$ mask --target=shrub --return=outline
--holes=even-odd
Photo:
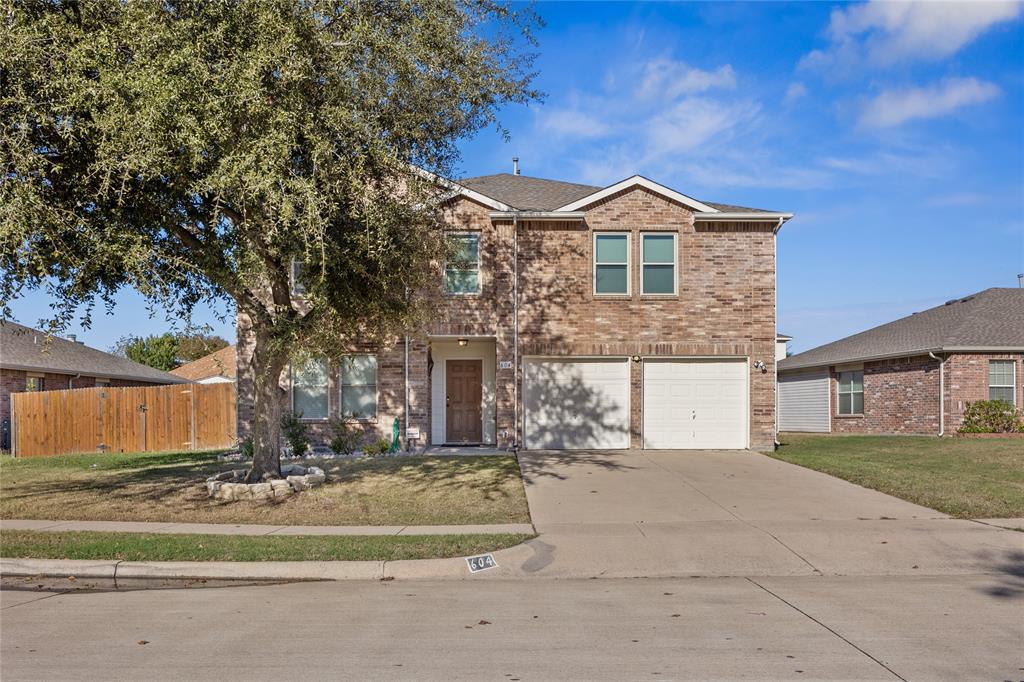
[[[1024,432],[1024,420],[1013,405],[1003,400],[984,400],[967,403],[963,423],[959,431],[963,433],[991,433]]]
[[[254,455],[254,446],[252,438],[248,437],[239,442],[238,447],[240,454],[247,459],[252,459]]]
[[[290,412],[283,415],[281,421],[281,425],[283,433],[285,439],[291,447],[293,456],[300,456],[305,454],[309,446],[309,442],[307,430],[307,425],[301,421],[301,413]]]
[[[365,446],[364,445],[363,451],[368,456],[377,456],[385,454],[389,452],[392,444],[386,439],[381,439]]]
[[[350,454],[361,448],[364,438],[364,432],[360,429],[352,427],[342,419],[336,417],[331,420],[330,425],[332,430],[333,436],[329,444],[332,451],[338,454]]]

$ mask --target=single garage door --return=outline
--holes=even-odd
[[[644,446],[650,449],[744,449],[748,446],[747,365],[746,360],[644,360]]]
[[[527,360],[524,369],[524,393],[525,447],[529,449],[625,449],[629,447],[629,360],[624,359],[607,359]]]
[[[805,372],[788,373],[778,375],[778,401],[779,429],[783,431],[804,432],[822,432],[826,433],[830,431],[830,417],[829,372],[827,368]]]

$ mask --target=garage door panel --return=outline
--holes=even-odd
[[[666,361],[648,360],[644,367],[644,446],[653,449],[742,449],[747,447],[747,363],[741,360],[679,360]]]
[[[627,359],[603,360],[527,360],[525,368],[524,404],[525,444],[528,449],[620,449],[629,447],[629,368]]]

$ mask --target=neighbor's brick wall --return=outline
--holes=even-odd
[[[945,363],[946,405],[946,433],[955,433],[963,421],[963,414],[967,403],[979,400],[987,400],[989,395],[988,376],[988,361],[994,359],[1011,359],[1016,361],[1015,367],[1016,403],[1018,409],[1024,406],[1024,386],[1022,386],[1022,368],[1024,364],[1024,353],[958,353],[949,355]]]
[[[765,362],[767,371],[751,370],[751,446],[761,449],[771,448],[774,441],[775,270],[773,224],[736,223],[695,227],[690,210],[640,188],[611,196],[589,209],[584,223],[519,221],[520,363],[524,355],[740,356]],[[478,296],[444,296],[436,303],[436,317],[416,337],[410,348],[410,425],[420,427],[423,443],[430,443],[430,409],[427,336],[482,336],[495,338],[497,360],[514,360],[514,230],[512,221],[491,221],[489,208],[463,197],[449,203],[444,218],[454,229],[481,232],[482,290]],[[592,231],[608,229],[632,232],[632,296],[608,299],[592,295]],[[639,267],[640,231],[676,231],[679,254],[679,290],[677,296],[641,297]],[[496,422],[499,446],[517,439],[516,392],[522,397],[522,384],[515,385],[515,369],[496,369]],[[249,433],[252,385],[247,366],[251,355],[251,339],[244,317],[240,315],[238,345],[239,434]],[[380,363],[381,410],[389,430],[391,417],[400,415],[401,401],[396,399],[404,379],[400,361]],[[633,364],[631,384],[631,443],[641,447],[642,413],[641,365]],[[400,358],[400,341],[393,347]]]
[[[832,411],[832,429],[834,433],[861,434],[937,434],[939,427],[939,363],[925,355],[915,357],[884,360],[864,363],[864,416],[847,416],[838,414],[838,373],[833,367],[830,384],[830,403]]]

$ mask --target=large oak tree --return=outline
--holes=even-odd
[[[434,176],[449,176],[458,157],[457,142],[486,126],[500,127],[495,116],[503,105],[534,100],[529,54],[536,17],[492,0],[193,0],[90,0],[86,2],[16,0],[2,16],[0,66],[0,305],[9,317],[9,303],[26,290],[44,288],[58,303],[51,322],[57,330],[98,303],[110,306],[121,287],[133,287],[156,304],[187,318],[195,306],[229,298],[251,323],[254,336],[254,461],[250,480],[279,474],[280,374],[297,353],[334,353],[354,339],[386,339],[420,320],[423,298],[436,282],[436,262],[444,253]],[[302,299],[291,293],[291,263],[301,260]]]

